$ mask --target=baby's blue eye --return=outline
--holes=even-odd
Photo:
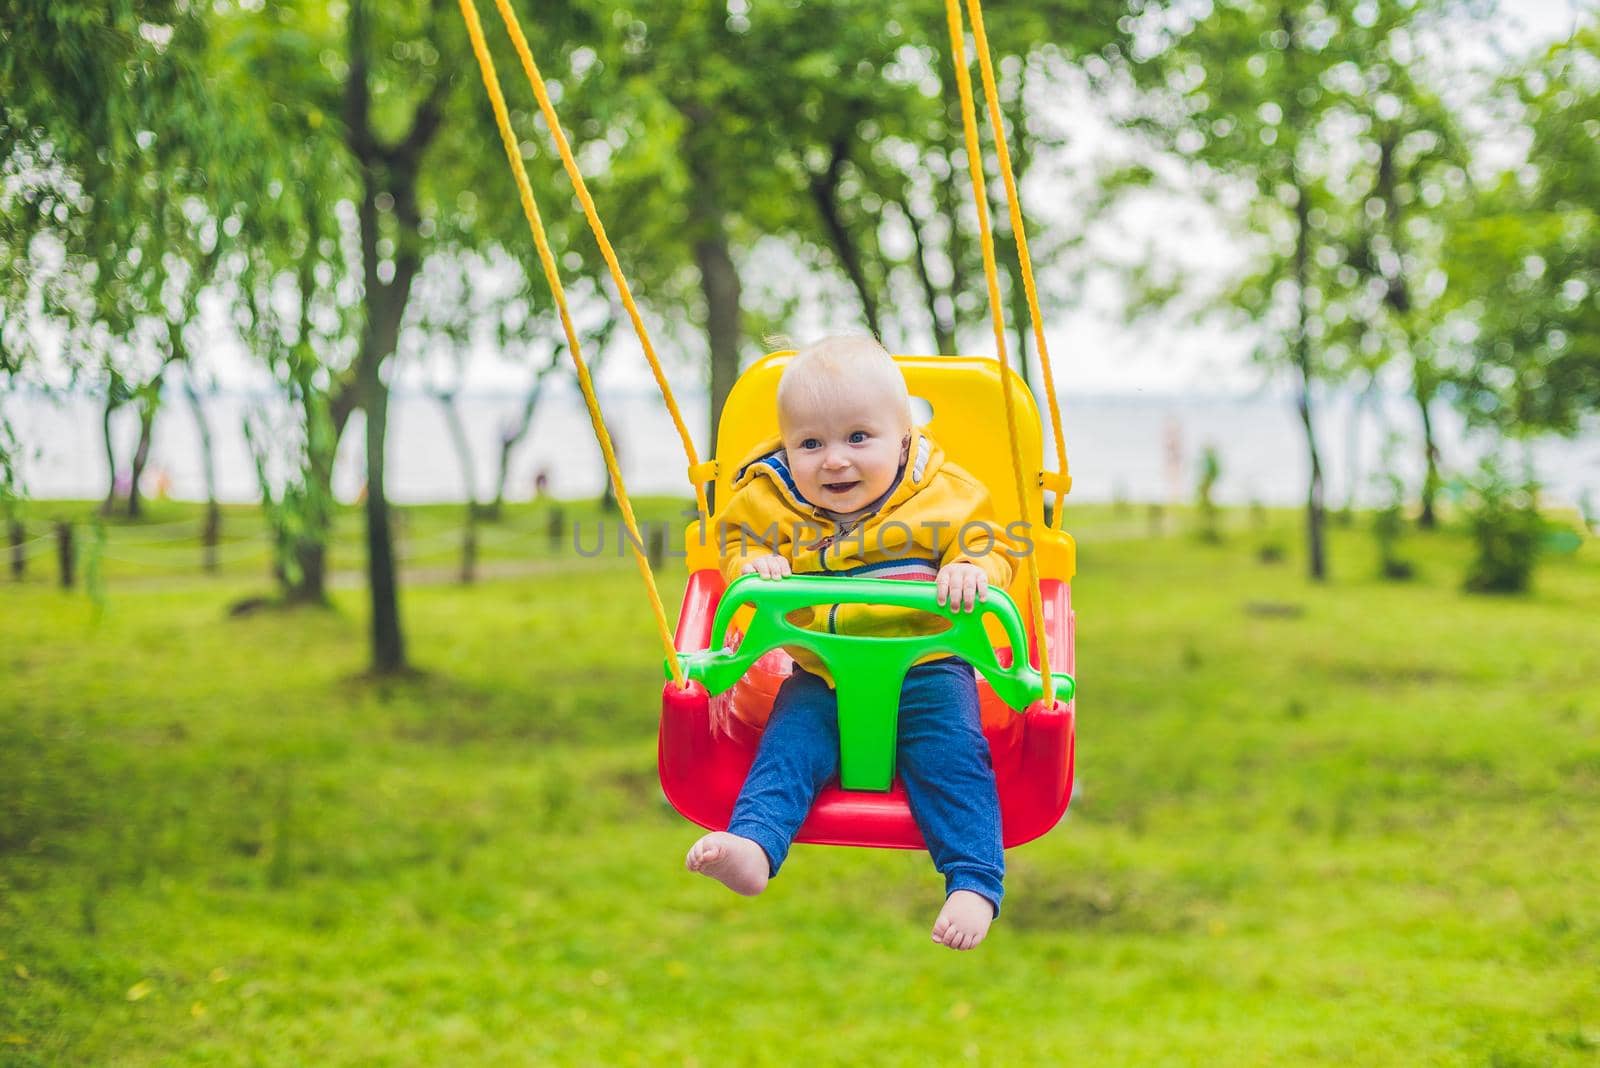
[[[810,450],[821,447],[821,442],[815,438],[806,438],[801,443],[801,448]]]
[[[859,444],[864,442],[868,435],[862,431],[857,431],[850,434],[848,442],[852,444]]]

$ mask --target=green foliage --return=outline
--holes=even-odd
[[[206,37],[202,13],[186,5],[166,3],[38,4],[23,2],[9,11],[7,57],[22,60],[0,68],[0,172],[8,175],[0,205],[0,319],[12,369],[23,367],[44,322],[66,331],[65,357],[77,369],[104,379],[112,371],[145,383],[150,373],[144,351],[167,340],[154,326],[165,320],[186,324],[194,312],[193,297],[210,279],[199,263],[202,248],[215,249],[225,208],[205,209],[228,202],[216,192],[227,184],[218,161],[243,150],[205,85],[198,60]]]
[[[1466,515],[1475,550],[1464,583],[1465,589],[1482,593],[1519,593],[1527,590],[1540,554],[1544,524],[1537,507],[1537,486],[1528,475],[1518,482],[1510,477],[1500,461],[1487,455],[1481,463],[1475,478],[1468,483]]]
[[[1452,280],[1459,283],[1457,301],[1469,326],[1462,331],[1467,358],[1452,366],[1452,377],[1465,396],[1467,414],[1476,420],[1517,435],[1546,430],[1572,435],[1600,406],[1600,198],[1600,28],[1591,19],[1572,36],[1507,80],[1505,96],[1531,137],[1526,163],[1487,189],[1457,226],[1452,249]]]
[[[1462,392],[1468,417],[1516,437],[1544,431],[1574,434],[1600,405],[1600,351],[1594,342],[1600,331],[1595,289],[1600,280],[1595,267],[1600,231],[1594,209],[1595,138],[1600,129],[1600,78],[1596,77],[1600,30],[1591,23],[1504,81],[1504,103],[1530,135],[1526,162],[1486,189],[1459,223],[1452,245],[1456,300],[1464,321],[1462,356],[1450,370],[1454,386]]]

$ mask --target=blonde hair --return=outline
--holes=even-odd
[[[890,354],[875,339],[865,336],[831,336],[800,348],[782,372],[777,389],[777,403],[781,423],[784,412],[822,409],[836,405],[848,397],[858,397],[865,391],[877,391],[901,417],[905,428],[912,426],[908,389],[902,373]]]

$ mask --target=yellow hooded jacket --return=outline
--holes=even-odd
[[[723,578],[731,583],[751,559],[774,554],[788,558],[794,574],[826,574],[932,581],[941,567],[954,562],[970,562],[985,571],[990,587],[1004,589],[1013,578],[1015,551],[998,519],[987,489],[968,472],[945,459],[943,451],[924,431],[914,429],[905,462],[882,505],[846,530],[799,493],[779,439],[766,441],[742,462],[733,483],[734,493],[720,516],[717,529]],[[835,633],[889,635],[935,633],[945,628],[942,620],[924,612],[888,606],[832,605],[809,610],[809,618],[794,620],[804,628]],[[801,667],[832,682],[816,654],[801,648],[786,649]],[[938,653],[923,659],[936,660],[948,654]]]

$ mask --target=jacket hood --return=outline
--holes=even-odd
[[[738,466],[732,487],[735,492],[760,479],[767,479],[792,507],[816,514],[820,507],[804,497],[795,482],[780,438],[775,436],[764,441],[749,453]],[[905,465],[898,474],[894,485],[878,511],[887,511],[929,485],[944,464],[945,458],[942,448],[920,427],[913,427]]]

